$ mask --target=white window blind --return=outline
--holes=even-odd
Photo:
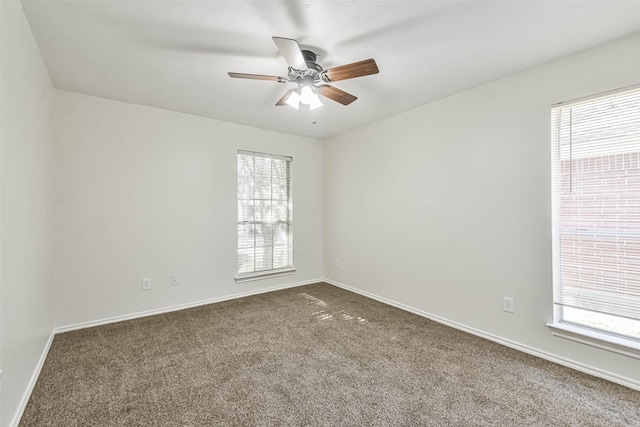
[[[238,219],[237,268],[238,278],[251,276],[272,274],[293,269],[292,248],[292,231],[291,158],[282,156],[244,151],[238,151],[237,160],[238,188]]]
[[[640,246],[640,87],[555,106],[552,110],[552,202],[554,303],[561,313],[561,321],[569,321],[620,335],[640,338]]]

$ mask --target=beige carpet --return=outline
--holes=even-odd
[[[327,284],[315,284],[177,312],[57,335],[19,426],[442,426],[640,426],[640,393],[519,352],[402,311]]]

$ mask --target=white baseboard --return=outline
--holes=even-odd
[[[53,341],[55,334],[53,330],[47,341],[26,389],[12,420],[9,424],[10,427],[18,427],[20,421],[31,395],[40,374]]]
[[[640,391],[640,382],[632,379],[560,356],[544,351],[507,339],[479,330],[469,326],[440,317],[375,294],[355,288],[333,280],[325,278],[323,281],[333,285],[395,307],[400,309],[457,329],[486,339],[511,348],[591,375]]]
[[[129,320],[166,313],[187,309],[219,302],[226,301],[275,291],[326,281],[322,278],[270,287],[257,290],[249,291],[188,303],[164,307],[157,309],[106,318],[53,328],[55,334],[77,330]]]

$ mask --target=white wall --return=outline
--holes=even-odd
[[[323,178],[323,149],[321,141],[274,132],[163,110],[56,90],[54,114],[56,160],[55,251],[56,326],[64,326],[215,298],[323,277]],[[294,275],[236,284],[236,156],[238,148],[292,156],[294,211],[294,263],[297,270]],[[179,274],[183,283],[175,288],[170,286],[170,274]],[[142,277],[151,277],[153,289],[142,292]]]
[[[640,382],[640,361],[552,336],[545,323],[552,320],[551,221],[550,214],[550,106],[554,103],[640,83],[640,34],[514,75],[330,139],[325,142],[325,275],[330,279],[513,342]],[[509,314],[502,311],[502,296],[515,297],[516,314]],[[341,267],[334,267],[334,258],[340,257]]]
[[[53,321],[50,289],[51,267],[51,210],[52,154],[49,112],[53,87],[19,2],[1,1],[0,6],[2,11],[1,74],[2,85],[1,110],[1,151],[1,215],[0,232],[2,236],[1,265],[1,304],[0,308],[2,381],[1,415],[0,424],[7,427],[15,415],[51,333]]]

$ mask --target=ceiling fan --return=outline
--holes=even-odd
[[[379,73],[377,65],[374,59],[369,59],[341,66],[333,67],[325,70],[315,62],[317,55],[309,50],[301,50],[296,40],[273,36],[273,40],[288,64],[288,72],[287,77],[229,72],[229,76],[233,78],[239,78],[274,81],[280,83],[297,83],[299,88],[291,89],[277,102],[276,106],[288,105],[298,109],[301,104],[307,105],[312,110],[323,105],[317,94],[347,106],[358,98],[327,83]]]

